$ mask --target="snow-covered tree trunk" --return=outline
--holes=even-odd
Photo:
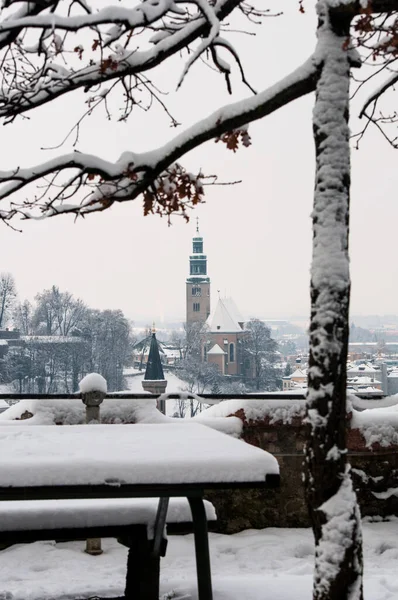
[[[348,344],[350,283],[348,249],[350,166],[349,130],[348,124],[350,55],[348,48],[350,17],[334,0],[319,0],[318,5],[318,44],[315,58],[320,69],[314,112],[314,134],[316,154],[316,171],[313,222],[313,250],[311,284],[310,363],[308,383],[307,421],[309,430],[305,458],[305,484],[307,501],[315,537],[316,549],[313,599],[318,600],[361,600],[363,596],[362,587],[362,544],[359,511],[346,458],[346,365]]]

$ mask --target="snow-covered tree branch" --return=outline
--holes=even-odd
[[[263,92],[239,102],[228,105],[218,110],[202,121],[178,135],[164,146],[153,151],[140,154],[129,151],[124,152],[114,164],[96,156],[75,152],[60,157],[30,168],[18,168],[14,171],[0,172],[0,183],[6,183],[0,190],[0,199],[4,199],[29,184],[48,175],[56,176],[63,171],[73,169],[77,171],[57,191],[56,195],[39,203],[36,199],[21,206],[13,206],[9,212],[3,211],[1,215],[3,219],[11,218],[19,212],[28,218],[32,216],[29,210],[35,207],[40,207],[43,216],[53,216],[57,214],[69,212],[83,214],[108,208],[114,201],[121,202],[133,199],[154,186],[164,185],[164,179],[169,179],[176,168],[175,163],[187,153],[201,144],[230,132],[241,130],[243,135],[246,125],[271,113],[295,99],[307,94],[315,89],[318,66],[311,57],[302,66],[280,82]],[[94,189],[81,202],[73,204],[64,200],[74,194],[83,186]]]
[[[153,69],[170,57],[183,49],[188,49],[195,40],[203,40],[192,54],[184,70],[208,47],[223,40],[218,34],[221,22],[240,4],[239,0],[219,0],[213,7],[202,0],[196,0],[190,4],[196,4],[199,10],[192,14],[186,10],[186,2],[168,0],[140,2],[135,8],[129,9],[113,6],[93,14],[65,17],[52,14],[9,19],[0,23],[0,31],[9,32],[15,37],[14,30],[20,31],[23,23],[25,28],[42,29],[42,33],[33,46],[24,43],[25,35],[20,39],[10,53],[3,58],[3,67],[6,67],[4,80],[0,90],[0,116],[11,120],[17,115],[33,109],[81,87],[87,92],[93,87],[116,79],[121,82],[128,78]],[[87,39],[79,45],[74,38],[68,47],[68,38],[62,32],[66,30],[78,31],[89,26],[93,29],[93,39],[87,48]],[[26,56],[33,53],[41,56],[41,63],[33,64],[29,60],[29,69],[24,67]],[[137,46],[137,27],[149,32],[151,37],[143,37],[142,44]],[[99,25],[114,24],[103,31],[99,29]],[[76,61],[70,59],[70,53],[75,54]]]

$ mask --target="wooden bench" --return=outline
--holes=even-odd
[[[186,524],[192,521],[191,510],[187,499],[175,497],[170,499],[144,498],[96,499],[88,500],[75,499],[69,500],[34,500],[4,501],[0,502],[0,546],[44,540],[67,541],[90,538],[115,537],[122,544],[129,548],[128,554],[125,599],[159,600],[160,557],[165,556],[167,544],[165,532],[165,524]],[[215,509],[210,502],[204,501],[207,521],[216,521]]]

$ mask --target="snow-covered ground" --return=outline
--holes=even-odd
[[[247,530],[235,535],[210,534],[211,557],[213,578],[214,600],[263,600],[267,598],[274,600],[311,600],[313,557],[312,532],[308,529],[283,529],[269,528],[262,530]],[[106,597],[121,595],[124,587],[126,556],[127,550],[114,540],[103,540],[104,554],[95,557],[84,554],[84,542],[56,544],[52,542],[40,542],[33,544],[15,546],[0,552],[0,598],[10,600],[69,600],[99,595]],[[398,578],[396,574],[396,563],[398,559],[398,518],[388,522],[364,523],[365,585],[365,600],[395,600],[398,596]],[[182,536],[170,536],[167,555],[161,562],[161,593],[164,597],[174,590],[176,598],[185,594],[193,600],[197,599],[196,588],[196,576],[192,535]]]

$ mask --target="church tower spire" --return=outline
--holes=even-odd
[[[196,222],[196,233],[192,241],[192,253],[189,258],[189,275],[186,280],[186,322],[188,327],[195,322],[205,322],[210,313],[210,279],[207,274],[207,257],[203,249],[203,238],[200,234],[199,227],[199,220],[197,217]]]

